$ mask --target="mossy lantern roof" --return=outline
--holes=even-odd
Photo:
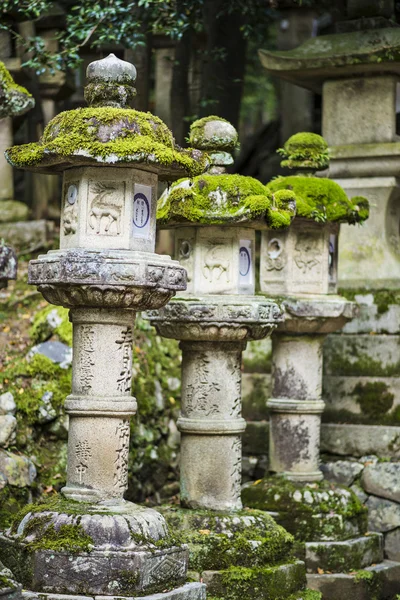
[[[316,92],[321,92],[323,82],[332,79],[390,73],[400,75],[400,29],[395,27],[379,29],[366,30],[320,36],[311,38],[295,49],[284,51],[277,51],[259,50],[260,61],[267,71],[276,76]]]
[[[266,186],[269,191],[275,195],[279,192],[286,193],[290,189],[296,198],[297,213],[296,218],[306,218],[320,223],[331,222],[343,222],[351,224],[360,223],[367,219],[369,215],[369,204],[367,199],[359,196],[349,199],[342,187],[330,179],[312,176],[314,171],[326,168],[329,163],[327,142],[320,135],[304,132],[293,135],[278,152],[285,158],[280,165],[298,170],[298,174],[284,177],[280,176],[274,179]]]
[[[32,96],[25,88],[20,86],[15,83],[11,75],[5,66],[3,62],[0,62],[0,118],[12,117],[24,114],[34,106],[34,100]]]
[[[135,166],[158,174],[161,179],[175,179],[184,175],[192,176],[204,171],[207,164],[207,156],[199,150],[181,148],[176,144],[171,132],[161,119],[151,114],[135,110],[127,107],[135,94],[134,82],[136,78],[136,70],[133,65],[110,54],[107,58],[91,63],[88,67],[85,94],[89,107],[63,112],[50,121],[39,142],[12,147],[6,151],[7,160],[15,167],[45,173],[61,172],[71,167],[110,165],[119,167]]]
[[[288,227],[295,215],[295,193],[288,191],[274,193],[269,190],[259,181],[250,177],[225,173],[225,165],[232,163],[231,153],[237,144],[237,132],[230,123],[218,117],[212,116],[195,121],[191,127],[189,141],[195,146],[208,151],[212,165],[209,172],[192,178],[181,179],[174,183],[163,193],[158,202],[157,215],[158,225],[162,227],[201,226],[220,225],[278,229]]]

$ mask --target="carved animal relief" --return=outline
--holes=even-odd
[[[103,235],[117,235],[121,234],[123,209],[125,196],[125,182],[96,182],[89,183],[88,229],[88,233],[93,233]]]
[[[211,283],[214,281],[220,281],[225,277],[226,283],[230,283],[230,260],[226,255],[226,244],[216,241],[209,241],[209,246],[205,253],[203,268],[203,272],[206,279]]]

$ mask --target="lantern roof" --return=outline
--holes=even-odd
[[[33,96],[23,87],[16,84],[3,62],[0,62],[0,118],[12,117],[24,114],[26,112],[32,108],[35,104]]]

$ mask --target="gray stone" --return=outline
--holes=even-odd
[[[0,447],[7,447],[11,444],[15,442],[15,435],[17,423],[16,418],[10,414],[0,415]]]
[[[45,423],[53,421],[57,418],[57,412],[52,405],[51,401],[53,396],[53,392],[46,391],[42,396],[38,411],[39,415],[39,419],[38,419],[40,423]]]
[[[400,463],[378,463],[378,464],[366,466],[362,475],[361,483],[366,492],[370,494],[398,502],[400,503]]]
[[[3,238],[6,243],[9,243],[19,251],[24,251],[45,248],[54,231],[54,227],[52,223],[41,220],[35,221],[22,221],[11,223],[0,223],[0,239]]]
[[[32,461],[27,458],[27,457],[2,450],[0,450],[0,472],[6,477],[9,484],[18,487],[30,487],[36,478],[36,468]]]
[[[306,542],[305,546],[306,552],[305,558],[307,573],[317,573],[320,568],[326,572],[348,572],[358,570],[370,565],[380,563],[383,559],[383,538],[382,534],[374,533],[342,541],[312,542]]]
[[[366,505],[368,509],[368,527],[370,531],[388,532],[400,526],[400,504],[371,495],[367,500]]]
[[[357,415],[362,415],[368,418],[375,423],[379,423],[379,420],[392,415],[395,410],[399,405],[400,399],[400,378],[395,376],[382,378],[364,376],[324,375],[324,398],[326,402],[327,410],[340,421],[342,417],[340,411],[344,410]],[[377,414],[377,409],[371,406],[368,402],[364,405],[363,401],[370,387],[375,394],[375,403],[380,407]],[[375,392],[374,388],[378,382],[378,387]]]
[[[323,424],[321,430],[321,450],[327,453],[345,456],[353,456],[358,457],[371,454],[388,457],[400,457],[400,427],[390,426],[361,425],[345,424]]]
[[[353,485],[349,488],[353,491],[360,501],[360,502],[364,504],[368,498],[368,496],[360,486],[356,484]]]
[[[46,341],[31,348],[27,355],[28,360],[32,359],[35,354],[40,354],[45,356],[54,362],[60,365],[61,368],[68,368],[72,363],[72,348],[62,342],[54,341]]]
[[[385,556],[389,559],[395,561],[400,561],[400,527],[385,534],[384,542]]]
[[[381,598],[390,599],[395,597],[395,594],[399,592],[400,568],[400,563],[386,560],[377,565],[367,567],[363,570],[371,574],[371,578],[360,578],[357,573],[349,574],[342,573],[324,574],[307,574],[307,584],[309,588],[321,592],[324,600],[371,600],[371,586],[373,585],[374,593],[380,596],[374,595],[375,598]]]
[[[13,573],[0,562],[0,596],[1,600],[20,600],[21,598],[22,585],[15,580]]]
[[[347,486],[350,486],[355,480],[358,475],[362,472],[364,467],[359,462],[341,461],[337,461],[335,462],[321,463],[320,468],[324,475],[324,478],[332,482]]]
[[[0,206],[0,222],[4,223],[18,221],[26,221],[28,217],[29,213],[29,209],[27,205],[21,202],[13,200],[2,200]]]
[[[16,279],[17,273],[17,257],[15,251],[10,247],[0,243],[0,287],[7,287],[7,282],[12,279]],[[0,204],[0,211],[1,209],[1,202]]]
[[[16,405],[13,394],[10,392],[6,392],[0,395],[0,415],[5,415],[10,414],[14,415],[16,411]]]

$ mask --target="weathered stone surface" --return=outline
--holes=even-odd
[[[394,529],[400,526],[400,504],[370,495],[366,503],[368,510],[368,527],[370,531],[386,532]]]
[[[379,456],[394,457],[400,457],[400,427],[388,426],[361,425],[343,424],[323,424],[321,431],[321,450],[333,454],[344,456],[352,456],[359,457],[370,454],[375,454]]]
[[[16,418],[12,415],[9,414],[5,415],[0,415],[0,447],[7,447],[11,444],[15,442],[15,434],[17,423]]]
[[[319,568],[326,572],[327,571],[337,573],[354,571],[383,561],[383,538],[382,534],[373,533],[360,537],[356,537],[349,540],[341,541],[317,542],[306,542],[306,556],[305,558],[307,573],[317,573]]]
[[[329,600],[349,599],[356,600],[372,600],[371,587],[373,590],[376,598],[394,598],[396,593],[399,591],[400,563],[386,560],[375,566],[371,566],[367,567],[359,573],[349,574],[340,573],[328,574],[307,574],[307,584],[309,588],[322,592],[323,598]]]
[[[242,395],[243,415],[246,420],[257,421],[268,418],[269,412],[267,408],[267,402],[271,395],[271,377],[262,373],[242,373]]]
[[[368,294],[356,294],[354,299],[358,303],[359,309],[358,318],[346,324],[343,329],[343,334],[357,334],[359,333],[369,335],[371,331],[386,335],[399,334],[400,330],[400,305],[396,304],[388,303],[387,309],[381,312],[378,305],[374,301],[374,296],[372,292]],[[392,274],[394,268],[392,266]]]
[[[346,333],[346,335],[338,334],[329,335],[324,342],[324,374],[330,376],[347,376],[384,377],[397,376],[399,369],[400,337],[395,335],[362,333]],[[359,316],[346,327],[354,326],[355,321],[359,322],[361,316]],[[376,331],[372,326],[371,331]]]
[[[28,250],[45,248],[51,236],[54,229],[52,223],[41,220],[34,221],[21,221],[13,223],[0,223],[0,238],[3,238],[5,242],[10,244],[19,251],[28,251]]]
[[[166,592],[137,597],[130,597],[129,600],[206,600],[206,588],[205,584],[199,583],[188,583],[180,587]],[[121,600],[122,596],[112,596],[114,595],[102,596],[98,595],[94,596],[89,596],[61,594],[40,593],[28,591],[23,591],[22,596],[23,600],[110,600]]]
[[[18,487],[29,487],[34,481],[36,477],[36,469],[32,461],[24,456],[1,450],[0,451],[0,471],[4,474],[7,479],[9,484]]]
[[[16,221],[24,221],[28,218],[29,210],[27,205],[21,202],[13,200],[2,200],[0,203],[0,223],[8,223]]]
[[[6,392],[0,395],[0,415],[13,414],[15,414],[16,410],[16,404],[13,396],[11,392]]]
[[[359,474],[363,471],[363,465],[357,462],[342,461],[321,463],[320,468],[323,473],[326,480],[346,486],[351,486],[351,485]]]
[[[374,465],[367,465],[362,473],[361,483],[366,492],[370,494],[398,502],[400,503],[400,463],[379,463]]]
[[[68,368],[72,363],[72,348],[62,342],[54,341],[46,341],[31,348],[27,355],[28,361],[37,354],[45,356],[55,363],[60,365],[61,368]]]
[[[399,527],[385,534],[384,543],[385,556],[391,560],[400,562],[400,527]]]
[[[0,287],[7,287],[8,280],[12,279],[16,279],[17,273],[17,257],[14,249],[10,247],[5,245],[1,241],[0,246]]]
[[[16,581],[12,573],[9,569],[5,568],[4,566],[0,561],[0,598],[3,600],[20,600],[22,597],[22,585]]]
[[[51,401],[53,396],[53,392],[46,391],[42,396],[40,405],[38,411],[38,419],[40,423],[47,423],[53,421],[57,416],[57,412],[52,405]]]
[[[364,491],[358,484],[355,484],[349,487],[353,491],[360,501],[363,505],[368,498],[368,496]]]

